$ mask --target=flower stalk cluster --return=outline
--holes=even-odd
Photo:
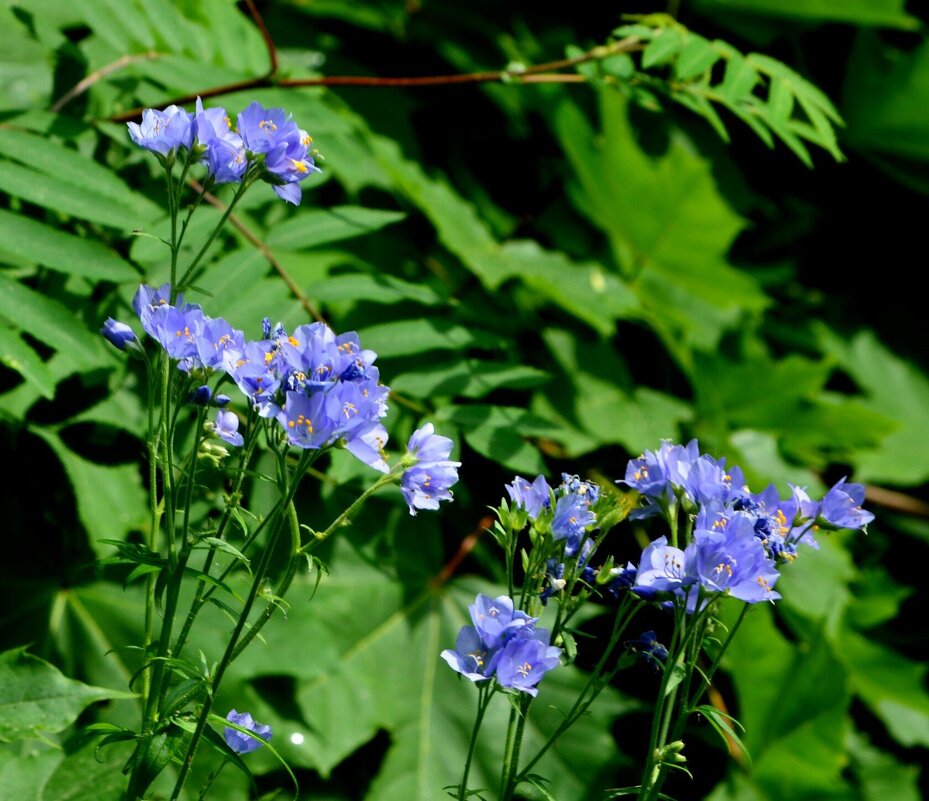
[[[625,791],[642,801],[654,801],[671,769],[685,769],[684,725],[699,707],[700,701],[749,607],[782,597],[775,587],[782,572],[800,555],[799,545],[819,548],[815,537],[824,530],[863,529],[874,517],[862,508],[864,489],[843,479],[815,501],[802,487],[790,486],[786,497],[772,485],[760,493],[750,491],[739,468],[700,452],[696,439],[685,446],[665,442],[656,451],[647,451],[626,465],[625,478],[616,483],[627,488],[602,487],[566,473],[554,488],[542,475],[531,481],[518,476],[506,488],[508,501],[501,501],[492,533],[504,552],[509,594],[493,599],[482,595],[470,607],[472,625],[462,627],[454,648],[442,652],[442,659],[479,689],[477,715],[470,754],[455,796],[463,801],[475,792],[467,789],[473,750],[487,705],[494,693],[515,695],[499,791],[500,801],[511,801],[521,783],[538,784],[539,777],[530,771],[621,671],[642,662],[660,676],[641,783]],[[544,675],[560,664],[572,663],[579,648],[571,625],[581,606],[593,599],[614,607],[612,630],[598,651],[588,654],[596,666],[560,725],[536,753],[524,760],[520,753],[523,732],[534,697],[545,692]],[[625,550],[611,531],[627,517],[631,520],[657,519],[664,530],[642,550],[636,562],[614,563],[617,551]],[[724,630],[717,609],[727,597],[744,604],[738,621],[721,644],[710,632]],[[654,629],[629,638],[627,631],[641,612],[651,607],[667,620],[660,636]],[[515,662],[532,682],[514,682],[509,654],[519,650]],[[551,629],[535,626],[543,614],[552,620]]]
[[[234,127],[223,108],[204,109],[198,100],[194,113],[175,107],[144,112],[141,124],[129,123],[132,141],[155,154],[167,175],[172,281],[159,287],[140,285],[132,303],[143,337],[129,323],[109,318],[100,331],[114,347],[143,362],[148,379],[149,531],[144,545],[113,542],[118,553],[106,561],[133,566],[127,580],[146,578],[145,660],[137,674],[142,706],[141,728],[130,735],[137,745],[127,765],[127,801],[149,797],[151,784],[172,757],[180,766],[170,801],[181,798],[202,741],[225,742],[224,765],[265,745],[272,753],[270,726],[256,723],[249,713],[232,710],[224,720],[212,713],[213,702],[229,667],[284,603],[283,599],[301,566],[323,567],[312,552],[333,533],[350,524],[376,489],[398,483],[411,514],[451,499],[459,463],[450,459],[453,443],[427,423],[412,435],[406,449],[391,460],[385,419],[390,389],[381,382],[374,351],[363,348],[356,333],[337,334],[323,322],[301,325],[290,331],[266,318],[254,327],[261,332],[256,339],[186,299],[205,253],[228,218],[228,212],[178,279],[180,247],[202,194],[194,200],[181,221],[183,181],[192,165],[203,164],[208,172],[207,188],[224,183],[238,184],[235,200],[255,181],[268,182],[279,197],[296,205],[302,196],[299,183],[317,171],[310,137],[281,109],[266,109],[254,102],[239,114]],[[381,475],[327,527],[309,529],[298,520],[298,493],[307,470],[322,454],[343,448]],[[209,601],[216,601],[234,621],[223,651],[215,663],[187,658],[188,642],[196,636],[200,612]],[[262,452],[271,456],[275,474],[266,477],[278,492],[269,509],[246,509],[245,497]],[[196,499],[203,486],[223,486],[223,503],[204,514]],[[283,568],[272,569],[271,554],[289,553]],[[244,594],[231,589],[232,578],[247,582]],[[205,799],[218,769],[198,795]],[[173,170],[182,164],[181,179],[173,181]],[[221,725],[222,739],[207,729]]]

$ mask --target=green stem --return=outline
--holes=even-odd
[[[523,735],[529,707],[532,701],[532,696],[527,696],[519,699],[517,708],[512,709],[508,727],[507,742],[502,771],[500,801],[511,801],[518,783],[517,778],[518,765]]]
[[[149,463],[149,495],[150,527],[147,540],[147,545],[150,552],[155,552],[157,547],[157,534],[160,527],[160,518],[158,498],[158,474],[157,449],[154,414],[155,400],[155,386],[153,370],[150,361],[146,357],[148,432],[147,442]],[[149,656],[148,652],[154,638],[155,596],[156,574],[150,573],[146,580],[146,601],[144,639],[143,639],[145,659]],[[151,673],[147,667],[143,673],[142,702],[143,710],[147,709],[151,686]],[[167,358],[167,354],[163,353],[163,358]]]
[[[303,554],[311,552],[314,548],[323,542],[337,530],[351,524],[354,517],[371,495],[388,484],[395,483],[397,479],[407,468],[402,464],[398,464],[388,474],[384,475],[374,484],[366,490],[322,532],[315,533],[314,538],[300,548],[299,553]]]
[[[251,182],[246,178],[239,185],[232,199],[226,208],[219,222],[207,239],[181,278],[179,286],[186,286],[188,282],[195,274],[195,270],[198,266],[209,248],[227,221],[236,205],[241,198]]]
[[[478,685],[478,701],[476,718],[471,734],[467,756],[461,781],[459,785],[459,801],[466,801],[467,795],[467,784],[474,753],[483,718],[493,693],[488,682]]]
[[[212,682],[212,690],[206,697],[173,791],[169,801],[177,801],[191,769],[195,755],[211,712],[213,700],[235,651],[236,646],[244,628],[268,569],[277,540],[282,529],[280,515],[276,515],[277,519],[271,531],[259,564],[255,572],[249,593],[222,658],[217,666]],[[283,502],[286,507],[291,503],[304,471],[313,456],[311,451],[303,451]]]
[[[640,607],[632,601],[632,596],[627,594],[617,611],[612,632],[607,647],[568,713],[551,736],[520,772],[519,778],[523,778],[554,744],[560,736],[582,716],[619,669],[618,666],[603,678],[605,668],[626,630]]]

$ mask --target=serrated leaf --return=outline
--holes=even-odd
[[[31,263],[36,263],[59,272],[91,279],[115,282],[137,282],[140,276],[131,266],[113,251],[96,241],[75,236],[29,218],[0,209],[0,250]]]
[[[684,47],[685,39],[683,32],[677,29],[666,29],[654,36],[642,54],[642,66],[646,69],[669,61]]]
[[[66,352],[74,368],[99,367],[104,354],[101,338],[89,332],[84,324],[72,314],[68,308],[58,301],[47,297],[14,280],[0,274],[0,314],[19,328],[40,339],[45,344],[59,351]]]
[[[9,742],[20,739],[37,738],[63,730],[72,723],[85,708],[96,701],[135,697],[130,693],[90,686],[66,677],[52,665],[25,652],[25,648],[17,648],[0,653],[0,742]]]
[[[23,379],[34,386],[42,396],[49,399],[53,397],[55,392],[55,381],[45,363],[25,341],[15,332],[0,325],[0,363],[22,375]]]
[[[704,73],[712,67],[719,59],[721,55],[711,42],[691,32],[687,37],[686,42],[677,58],[674,69],[676,77],[680,80],[688,80]]]
[[[0,160],[0,191],[42,207],[60,212],[66,215],[94,222],[124,231],[130,221],[125,206],[96,192],[93,185],[78,187],[63,182],[55,176],[47,175],[9,161]]]

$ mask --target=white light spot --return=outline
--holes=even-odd
[[[303,744],[304,740],[304,735],[298,732],[294,732],[290,737],[291,743],[295,745],[299,745]]]

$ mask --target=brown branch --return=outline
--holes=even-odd
[[[279,63],[277,50],[274,42],[253,0],[245,0],[248,9],[259,31],[266,46],[268,53],[270,65],[267,77],[270,77],[276,74],[279,68]]]
[[[183,105],[194,101],[197,97],[204,98],[213,97],[252,88],[279,87],[285,88],[308,87],[421,87],[462,85],[497,82],[534,84],[545,83],[580,83],[586,80],[584,76],[572,73],[562,74],[558,71],[613,55],[641,50],[644,46],[637,37],[629,37],[607,45],[596,47],[578,56],[524,68],[446,75],[391,77],[359,76],[329,76],[314,78],[287,78],[275,79],[273,71],[261,77],[210,88],[166,101],[164,105]],[[138,117],[145,108],[140,107],[109,118],[112,122],[122,122]]]
[[[430,582],[431,588],[439,588],[451,579],[457,569],[468,554],[473,550],[484,531],[489,529],[493,525],[494,519],[488,515],[480,519],[475,529],[462,540],[458,550],[442,569]]]
[[[309,315],[318,321],[325,321],[321,313],[301,290],[293,278],[277,259],[267,244],[257,237],[235,214],[230,214],[229,221],[233,227],[241,233],[249,243],[253,245],[271,265],[279,275],[285,284]],[[203,197],[208,203],[223,212],[227,209],[227,205],[207,191]],[[194,179],[189,179],[188,184],[200,194],[204,191],[204,186]]]
[[[50,112],[57,113],[70,101],[89,89],[92,85],[111,74],[137,61],[151,60],[159,57],[163,54],[150,50],[144,53],[124,55],[112,62],[92,72],[76,84],[50,107]]]
[[[867,500],[889,509],[917,517],[929,518],[929,504],[921,500],[901,492],[870,484],[865,484],[865,493]]]

